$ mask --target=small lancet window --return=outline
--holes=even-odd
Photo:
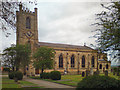
[[[31,28],[31,24],[30,17],[27,17],[26,20],[26,28],[29,29]]]
[[[73,54],[71,57],[71,67],[75,67],[75,58]]]
[[[95,65],[94,66],[95,63],[94,56],[92,56],[91,64],[93,68]]]
[[[82,67],[85,67],[85,56],[82,56]]]
[[[63,56],[64,55],[60,54],[59,59],[59,68],[63,68]]]

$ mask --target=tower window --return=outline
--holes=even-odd
[[[26,19],[26,28],[29,29],[31,28],[30,18],[28,16]]]
[[[85,67],[85,56],[82,56],[82,67]]]
[[[64,55],[60,54],[59,59],[59,68],[63,68],[63,56]]]
[[[75,60],[74,55],[72,55],[71,60],[71,67],[74,67],[75,65]]]
[[[94,66],[94,56],[92,56],[91,64],[93,68]]]

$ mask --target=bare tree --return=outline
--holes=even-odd
[[[0,26],[0,30],[2,30],[5,34],[7,38],[11,33],[7,32],[8,29],[16,30],[16,10],[19,10],[19,5],[22,4],[23,8],[23,10],[27,8],[26,5],[26,3],[25,2],[21,2],[18,0],[3,0],[5,1],[1,1],[0,4],[0,22],[1,22]],[[37,2],[36,0],[33,1],[35,2],[27,1],[28,4],[33,4],[37,5],[36,1]]]

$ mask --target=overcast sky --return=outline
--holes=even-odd
[[[48,42],[69,44],[80,45],[84,45],[85,42],[88,46],[91,44],[95,44],[95,39],[93,38],[88,38],[90,37],[94,35],[95,34],[90,31],[95,30],[95,27],[90,25],[96,22],[95,19],[95,14],[100,13],[102,9],[100,5],[101,2],[86,2],[80,2],[77,0],[43,0],[39,0],[37,3],[39,4],[36,6],[38,9],[38,21],[39,41]],[[7,47],[11,45],[9,44],[16,43],[16,40],[15,31],[9,31],[13,34],[7,38],[4,36],[4,32],[2,35],[2,49]],[[31,10],[33,10],[33,7],[31,7]]]
[[[81,2],[73,0],[64,0],[66,1],[58,0],[49,0],[49,3],[48,0],[39,0],[37,3],[39,4],[36,6],[34,6],[38,8],[38,28],[39,34],[38,32],[39,37],[39,41],[45,42],[60,43],[78,45],[84,45],[85,42],[88,46],[91,44],[95,44],[95,39],[90,37],[94,35],[94,33],[90,31],[95,30],[95,26],[91,26],[91,24],[95,23],[95,14],[99,13],[102,9],[100,5],[101,2]],[[2,41],[1,39],[2,45],[1,50],[2,50],[7,47],[14,43],[15,45],[16,41],[16,35],[15,31],[9,31],[13,34],[7,38],[4,35],[4,33],[2,33]],[[32,11],[34,10],[33,7],[29,6]],[[28,4],[27,5],[28,7]]]
[[[80,0],[39,0],[37,6],[34,6],[38,8],[38,28],[39,34],[38,32],[39,37],[39,41],[43,42],[60,43],[67,44],[80,45],[84,45],[85,42],[87,46],[90,46],[90,44],[94,44],[95,46],[95,39],[90,37],[94,35],[94,33],[90,31],[95,30],[95,27],[90,25],[96,22],[95,19],[96,18],[95,15],[96,14],[102,11],[103,9],[100,4],[101,2],[98,2],[99,1],[106,1],[104,0],[84,0],[84,2]],[[0,29],[0,35],[1,39],[0,41],[2,44],[2,46],[0,48],[1,51],[12,44],[15,44],[16,42],[16,35],[15,31],[11,30],[9,30],[12,34],[12,35],[6,38],[3,32]],[[30,6],[30,8],[32,11],[34,7]],[[105,3],[106,2],[102,2],[103,3]],[[28,4],[27,5],[28,7]]]

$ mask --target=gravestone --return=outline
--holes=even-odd
[[[90,68],[90,75],[93,75],[93,68]]]
[[[115,71],[113,71],[113,75],[115,75]]]
[[[105,76],[108,76],[108,71],[106,71],[108,70],[104,71]]]
[[[85,72],[82,72],[82,77],[86,76],[85,75]]]
[[[117,72],[117,76],[120,76],[119,73],[120,72]]]
[[[89,70],[86,70],[86,76],[89,76],[90,72]]]

